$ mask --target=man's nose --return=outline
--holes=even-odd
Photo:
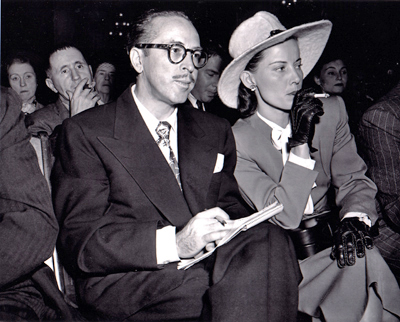
[[[218,87],[219,77],[214,77],[214,79],[212,83],[212,85],[215,89],[216,88]]]
[[[80,75],[79,72],[74,69],[72,69],[71,76],[73,80],[75,80],[80,79]]]
[[[181,63],[181,67],[184,69],[186,69],[191,73],[193,72],[195,68],[192,60],[192,56],[191,53],[188,52],[185,58]]]

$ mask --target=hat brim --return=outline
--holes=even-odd
[[[282,42],[287,39],[293,37],[297,38],[300,52],[300,56],[302,60],[302,71],[305,78],[317,62],[325,47],[331,31],[332,23],[326,19],[321,21],[304,24],[284,31],[274,36],[267,38],[263,41],[249,49],[231,61],[231,62],[224,70],[220,78],[218,86],[218,95],[224,104],[231,108],[237,108],[238,88],[241,82],[240,75],[254,55],[259,52],[270,47]]]

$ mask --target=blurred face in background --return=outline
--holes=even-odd
[[[346,89],[348,79],[347,68],[342,60],[338,59],[323,65],[319,77],[315,76],[314,79],[315,83],[320,86],[323,92],[334,95],[339,95]]]
[[[23,103],[30,103],[35,97],[37,86],[37,82],[36,75],[32,66],[28,63],[24,63],[14,62],[8,69],[8,77],[9,83],[12,89],[17,92],[21,99]]]
[[[109,94],[112,92],[113,87],[116,68],[111,64],[105,62],[100,65],[97,69],[94,77],[94,81],[96,82],[95,88],[98,93]]]
[[[214,55],[209,58],[206,65],[198,70],[198,76],[196,81],[195,86],[191,92],[199,101],[207,103],[212,101],[217,94],[217,87],[220,76],[221,70],[222,60],[220,56]]]

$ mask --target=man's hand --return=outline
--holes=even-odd
[[[307,143],[309,146],[312,153],[317,150],[313,148],[310,145],[314,135],[314,128],[317,121],[324,113],[322,107],[323,103],[318,99],[307,95],[313,93],[313,89],[302,89],[296,93],[293,101],[292,108],[290,113],[291,117],[292,136],[289,140],[289,146],[292,148]]]
[[[373,249],[373,241],[369,232],[370,228],[363,222],[358,219],[358,216],[353,218],[347,218],[342,220],[334,234],[334,243],[332,247],[331,256],[332,259],[336,259],[339,268],[343,268],[345,266],[351,266],[355,264],[356,260],[356,255],[360,258],[365,257],[365,248],[369,249]]]
[[[209,251],[213,249],[219,242],[233,227],[233,221],[229,220],[229,216],[221,209],[216,207],[206,211],[199,213],[191,219],[181,231],[176,234],[176,242],[179,258],[191,258],[201,254],[204,250]],[[217,215],[221,219],[225,220],[226,224],[224,225],[216,219]]]
[[[88,87],[84,88],[88,80],[86,77],[85,79],[81,80],[75,89],[74,93],[67,91],[67,95],[69,96],[70,104],[70,111],[71,117],[81,112],[94,106],[100,98],[98,94],[94,89],[94,84],[92,88]]]

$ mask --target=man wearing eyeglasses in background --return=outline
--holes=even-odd
[[[128,39],[128,51],[131,62],[138,74],[136,84],[128,88],[115,102],[85,111],[63,123],[58,147],[59,157],[56,161],[52,178],[55,210],[61,226],[58,244],[60,256],[76,282],[82,313],[95,320],[174,321],[257,321],[295,321],[297,313],[297,286],[301,276],[290,239],[280,227],[263,222],[246,233],[240,234],[209,257],[187,270],[177,270],[177,263],[182,259],[192,258],[212,249],[233,227],[233,219],[249,215],[243,206],[233,172],[236,161],[235,145],[229,122],[192,108],[176,108],[177,103],[184,103],[196,80],[198,70],[207,63],[207,54],[202,51],[198,34],[190,20],[182,12],[150,10],[137,20]]]

